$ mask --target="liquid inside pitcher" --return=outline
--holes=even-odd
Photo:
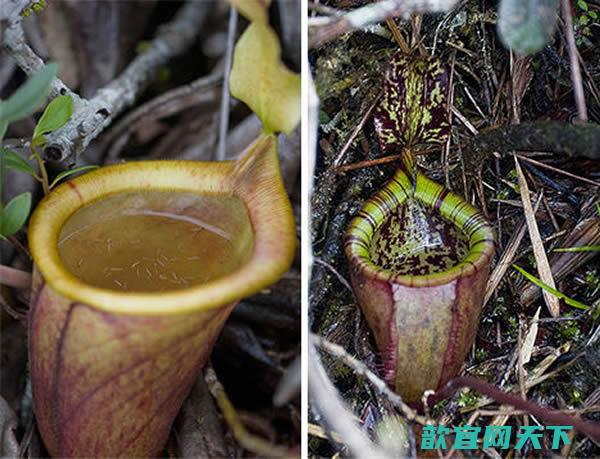
[[[370,255],[373,262],[380,267],[397,275],[427,275],[445,271],[460,263],[468,254],[470,248],[468,239],[462,231],[435,211],[426,207],[419,201],[410,196],[406,201],[402,203],[392,210],[385,220],[375,232],[370,245]]]
[[[253,244],[252,228],[245,205],[236,196],[215,195],[162,191],[144,191],[140,192],[118,193],[95,201],[81,208],[70,217],[62,229],[58,241],[58,251],[63,262],[69,271],[87,284],[106,289],[136,292],[165,291],[183,289],[210,281],[230,273],[247,261],[251,255]]]

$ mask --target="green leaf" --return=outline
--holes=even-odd
[[[497,25],[499,35],[505,46],[522,55],[530,55],[542,50],[549,42],[554,34],[556,28],[557,18],[558,0],[501,0],[499,8]]]
[[[26,117],[35,112],[45,101],[58,70],[57,64],[52,63],[48,64],[33,76],[27,80],[27,82],[17,89],[17,91],[2,103],[2,121],[8,124]]]
[[[12,199],[5,207],[2,211],[0,221],[0,233],[5,237],[13,236],[25,223],[29,215],[31,204],[31,193],[27,192],[19,195]]]
[[[578,0],[577,3],[578,7],[584,11],[588,11],[589,8],[585,0]]]
[[[83,171],[99,168],[98,167],[97,165],[89,165],[87,166],[83,166],[79,167],[59,173],[50,185],[50,188],[52,188],[60,181],[65,178]]]
[[[281,60],[281,48],[276,34],[267,22],[255,22],[249,25],[238,41],[235,48],[231,73],[229,82],[231,94],[248,105],[261,120],[267,132],[284,132],[289,134],[299,122],[301,111],[301,83],[300,76],[287,68]]]
[[[566,304],[582,310],[589,310],[590,306],[587,305],[571,298],[557,290],[549,286],[536,277],[517,265],[513,263],[512,267],[520,273],[530,281],[542,289],[550,293],[560,299],[564,300]]]
[[[0,142],[3,139],[7,129],[8,125],[8,123],[2,120],[0,120]],[[0,119],[1,117],[1,112],[0,114]],[[1,106],[0,107],[1,110]],[[0,104],[1,105],[1,102]]]
[[[600,245],[588,245],[586,246],[569,247],[565,248],[557,248],[552,251],[556,252],[589,252],[600,251]]]
[[[43,145],[46,141],[44,135],[62,127],[68,121],[72,114],[73,110],[73,99],[68,95],[62,95],[57,97],[50,102],[36,125],[32,138],[32,142],[33,146],[38,146]]]
[[[3,158],[5,166],[11,169],[22,172],[32,175],[36,175],[36,172],[30,164],[21,157],[14,152],[5,148],[0,148],[0,153]]]

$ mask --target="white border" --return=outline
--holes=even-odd
[[[308,5],[307,0],[301,0],[301,142],[301,282],[301,454],[301,458],[308,458],[308,330],[309,259],[311,238],[310,231],[310,183],[313,173],[309,159],[308,148],[308,90],[307,77],[310,70],[308,63]]]

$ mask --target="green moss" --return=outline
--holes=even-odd
[[[578,323],[574,321],[566,321],[561,324],[559,328],[559,332],[560,336],[566,340],[578,340],[581,335],[580,329]]]
[[[460,407],[465,408],[470,408],[475,406],[479,400],[479,396],[475,393],[469,390],[465,390],[460,393],[459,397],[457,402]]]

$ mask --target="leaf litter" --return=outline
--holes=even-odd
[[[464,365],[463,373],[478,376],[504,390],[523,391],[531,401],[570,413],[585,413],[585,419],[600,422],[600,324],[587,311],[575,309],[556,297],[551,299],[557,318],[549,314],[539,288],[511,267],[514,263],[538,277],[539,259],[548,259],[544,276],[553,276],[557,292],[593,308],[600,304],[600,264],[593,251],[555,252],[555,248],[597,245],[600,231],[596,209],[600,196],[597,184],[600,174],[594,162],[585,158],[589,146],[556,142],[556,153],[542,147],[552,146],[556,125],[528,124],[541,121],[569,122],[576,111],[565,43],[559,33],[541,52],[524,61],[503,48],[496,35],[494,2],[467,0],[446,15],[424,15],[419,33],[408,22],[395,21],[404,38],[414,34],[428,55],[434,55],[452,69],[453,93],[451,141],[445,146],[415,157],[419,166],[430,178],[443,183],[485,212],[496,230],[497,242],[492,289],[488,290],[476,342]],[[315,260],[311,282],[310,330],[331,342],[339,345],[377,374],[383,369],[369,330],[351,292],[341,286],[339,277],[350,279],[340,236],[365,200],[387,180],[398,165],[396,157],[390,162],[378,161],[390,153],[380,149],[372,116],[361,121],[382,87],[387,63],[400,49],[389,29],[380,27],[348,34],[310,51],[309,59],[320,101],[320,126],[316,174],[312,204],[312,237]],[[397,413],[389,399],[374,390],[366,379],[326,353],[321,354],[326,370],[364,430],[375,440],[380,422]],[[525,417],[518,411],[509,411],[468,389],[435,406],[429,415],[433,420],[453,427],[470,421],[480,427],[493,424],[522,425]],[[588,94],[590,121],[600,122],[600,110],[593,88],[600,83],[599,51],[582,31],[576,30]],[[309,420],[309,449],[311,455],[331,457],[344,446],[330,441],[317,409],[311,409]],[[597,444],[578,434],[564,454],[591,456],[600,454]],[[493,128],[507,128],[518,119],[524,124],[509,141]],[[523,212],[522,179],[528,184],[531,207]],[[359,2],[330,1],[324,3],[331,8],[358,7]],[[331,168],[337,158],[335,167],[360,166],[334,175]],[[535,223],[537,243],[532,245],[528,229]],[[540,457],[544,454],[527,447],[523,454]],[[522,162],[520,172],[515,168],[514,152]],[[569,157],[574,148],[584,155]],[[510,149],[494,150],[504,142]],[[412,435],[418,437],[420,429],[414,426]],[[475,133],[485,133],[480,144]],[[508,452],[496,450],[501,458]]]

